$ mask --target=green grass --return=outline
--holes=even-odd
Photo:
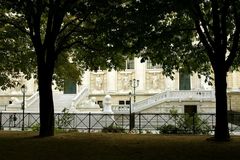
[[[207,141],[208,136],[172,136],[154,135],[150,134],[146,135],[128,134],[120,134],[116,133],[112,134],[106,133],[93,133],[89,134],[85,133],[57,133],[54,137],[42,138],[37,138],[37,133],[31,132],[12,132],[0,131],[0,159],[3,160],[194,160],[192,159],[201,160],[240,160],[240,137],[236,136],[231,138],[231,142],[217,142]]]

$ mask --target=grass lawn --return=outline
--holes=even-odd
[[[42,138],[36,138],[37,133],[31,132],[12,132],[0,131],[0,160],[196,160],[240,160],[240,137],[238,136],[232,137],[231,142],[217,142],[207,141],[208,136],[172,136],[154,135],[150,134],[146,135],[128,134],[93,133],[89,134],[85,133],[57,133],[54,137]]]

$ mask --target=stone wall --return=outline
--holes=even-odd
[[[196,105],[197,107],[197,113],[215,113],[215,102],[211,101],[201,102],[197,101],[195,102],[183,101],[181,102],[178,101],[174,102],[169,102],[161,103],[160,105],[154,106],[153,107],[143,111],[140,113],[169,113],[171,109],[177,110],[178,113],[184,113],[184,106],[187,105]]]
[[[240,92],[238,91],[239,92],[235,91],[231,91],[233,92],[228,92],[228,110],[239,111],[240,111]]]

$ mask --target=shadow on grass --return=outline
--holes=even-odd
[[[152,160],[156,159],[179,160],[206,160],[210,159],[223,160],[227,159],[235,160],[239,159],[240,137],[232,137],[230,142],[222,143],[218,143],[211,140],[211,137],[207,136],[189,136],[183,135],[179,136],[175,135],[155,135],[151,134],[141,135],[137,134],[99,133],[93,133],[89,134],[85,133],[58,133],[53,137],[40,138],[37,133],[29,132],[0,132],[0,140],[1,144],[0,146],[1,160],[36,160],[34,159],[43,160],[51,160],[55,159],[60,160],[73,160],[77,159],[86,160],[134,160],[132,159],[141,160]]]

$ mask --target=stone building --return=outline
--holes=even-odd
[[[196,112],[215,113],[215,106],[214,87],[205,82],[205,77],[200,77],[196,74],[190,75],[184,73],[178,72],[174,75],[174,79],[167,78],[162,74],[162,70],[160,66],[153,66],[149,60],[144,63],[140,63],[140,58],[135,58],[131,60],[127,60],[125,70],[119,71],[113,70],[109,71],[103,70],[99,70],[96,72],[86,71],[83,78],[81,87],[71,82],[66,81],[65,84],[64,91],[54,91],[55,111],[61,111],[64,105],[67,108],[73,108],[80,112],[97,112],[101,111],[103,100],[106,95],[111,95],[112,110],[117,113],[124,113],[129,109],[130,99],[131,99],[133,112],[150,112],[165,113],[172,109],[176,109],[179,113],[190,112]],[[240,98],[239,100],[240,88],[240,72],[235,71],[228,74],[227,80],[228,82],[228,97],[229,109],[235,110],[239,110]],[[22,94],[19,88],[9,89],[6,91],[1,91],[0,98],[0,102],[3,110],[19,110],[20,103],[22,102]],[[28,89],[27,92],[26,109],[30,111],[38,111],[38,102],[37,85],[36,80],[32,79],[28,81],[21,79],[21,83],[26,85]],[[89,105],[93,103],[98,104],[99,105]],[[131,97],[129,94],[131,91]]]

